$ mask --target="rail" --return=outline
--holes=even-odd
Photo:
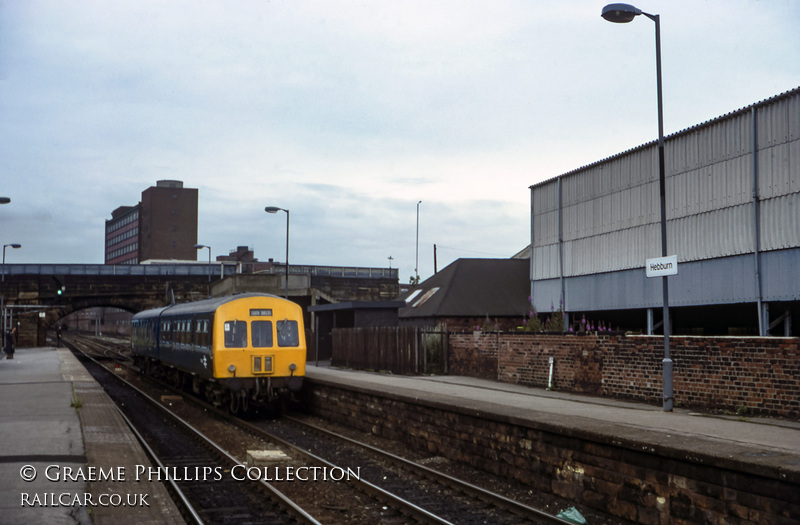
[[[3,264],[3,274],[7,276],[16,275],[81,275],[118,276],[162,276],[166,275],[185,276],[193,275],[206,276],[209,272],[209,266],[213,269],[214,275],[228,276],[241,272],[241,263],[219,261],[214,263],[194,262],[167,264],[112,265],[98,264]],[[289,273],[295,275],[303,275],[354,278],[387,278],[394,279],[398,278],[398,270],[385,268],[346,267],[328,266],[289,265]],[[258,273],[285,274],[285,266],[274,263],[272,268]]]

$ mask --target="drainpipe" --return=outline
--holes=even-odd
[[[529,294],[532,304],[534,295],[534,266],[535,262],[534,255],[534,247],[535,237],[534,233],[535,229],[534,218],[534,191],[533,187],[530,187],[530,224],[530,251],[529,280],[530,278]],[[529,308],[532,305],[528,305]]]
[[[558,181],[558,242],[560,285],[560,303],[562,315],[566,315],[565,286],[564,272],[563,249],[563,178],[559,176]],[[564,318],[564,326],[567,327],[567,322]]]
[[[759,212],[758,163],[758,153],[756,107],[751,107],[752,137],[752,193],[754,237],[755,286],[756,284],[759,335],[765,338],[768,334],[768,319],[764,318],[765,309],[762,300],[762,287],[760,273],[760,235]]]

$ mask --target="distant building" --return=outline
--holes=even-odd
[[[106,222],[105,264],[138,264],[146,260],[197,260],[197,251],[194,247],[197,243],[198,205],[198,190],[193,188],[184,188],[183,181],[163,180],[157,182],[156,186],[144,190],[141,195],[141,201],[135,206],[121,206],[112,212],[112,219]]]
[[[255,257],[252,249],[246,246],[237,246],[236,250],[231,250],[228,255],[219,255],[215,258],[217,262],[236,263],[238,267],[237,273],[255,273],[269,271],[273,268],[274,264],[272,258],[267,262],[261,262]],[[285,265],[280,266],[285,269]]]
[[[105,264],[137,264],[139,260],[139,221],[140,207],[136,206],[121,206],[112,212],[112,219],[106,221]]]

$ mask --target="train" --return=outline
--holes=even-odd
[[[146,310],[133,315],[131,332],[131,351],[134,363],[142,373],[163,379],[177,387],[189,390],[217,406],[235,413],[249,411],[258,407],[280,410],[290,396],[302,388],[306,362],[306,343],[302,308],[295,303],[271,294],[244,293]]]

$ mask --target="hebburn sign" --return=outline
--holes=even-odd
[[[645,269],[647,278],[659,277],[671,275],[676,275],[678,272],[678,268],[677,255],[648,259],[646,260]]]

